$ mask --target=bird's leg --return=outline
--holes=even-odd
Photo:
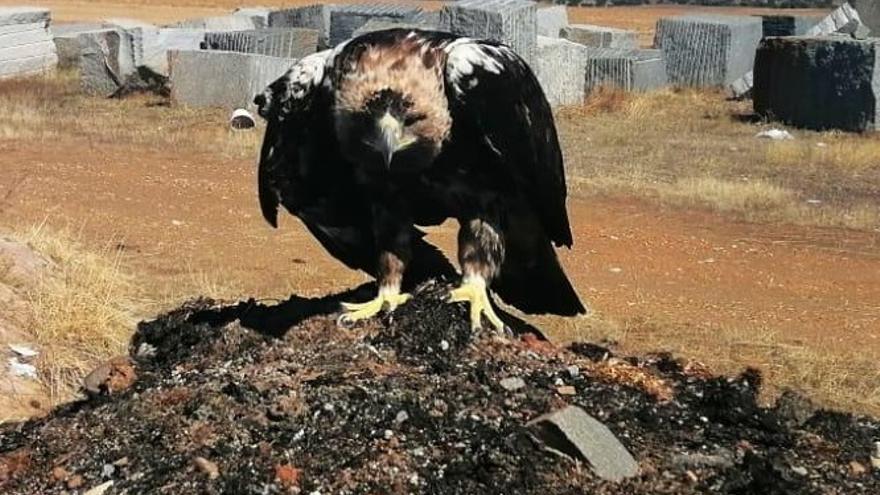
[[[377,297],[370,301],[363,303],[342,303],[343,313],[339,320],[345,323],[350,323],[374,317],[384,309],[392,311],[412,297],[408,294],[400,293],[400,286],[404,264],[397,256],[389,252],[380,254],[379,267],[379,289]]]
[[[406,210],[400,207],[394,208],[388,207],[394,203],[376,202],[372,211],[374,233],[379,254],[376,271],[379,290],[376,298],[365,303],[343,303],[343,313],[340,318],[341,323],[351,323],[373,317],[384,309],[392,311],[409,299],[411,295],[400,292],[401,285],[406,264],[411,256],[411,242],[409,235],[412,223],[407,223],[408,219],[400,217],[399,212]]]
[[[489,223],[476,219],[462,223],[459,233],[459,259],[463,274],[462,284],[450,292],[449,301],[454,303],[459,302],[469,302],[471,326],[473,330],[482,329],[482,318],[484,315],[494,329],[503,333],[505,326],[494,310],[487,285],[499,271],[504,258],[504,246],[503,239],[498,230]]]

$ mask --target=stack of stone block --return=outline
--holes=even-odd
[[[837,129],[852,131],[877,130],[880,107],[880,39],[874,38],[860,40],[839,36],[770,37],[762,41],[757,53],[754,75],[753,102],[756,113],[767,118],[776,119],[795,126],[818,130]]]
[[[499,41],[510,46],[530,65],[534,62],[537,43],[537,8],[534,2],[523,0],[460,0],[442,7],[440,18],[440,26],[442,30],[465,36]]]
[[[700,14],[661,18],[657,23],[654,46],[662,51],[667,65],[667,71],[670,83],[682,86],[727,86],[751,71],[754,63],[755,51],[762,38],[763,25],[760,18],[748,16],[732,16]]]
[[[330,12],[330,29],[329,40],[332,47],[351,38],[356,30],[371,20],[379,21],[405,23],[413,22],[422,10],[418,8],[392,4],[354,4],[337,6]]]
[[[1,7],[0,12],[0,78],[23,76],[49,72],[55,69],[58,61],[55,44],[49,30],[50,14],[46,9],[30,7]]]
[[[172,100],[180,104],[196,107],[212,107],[239,108],[251,105],[254,95],[264,90],[266,86],[282,75],[295,63],[294,59],[242,53],[206,50],[172,50],[169,54],[171,90]]]
[[[316,4],[314,5],[278,10],[269,12],[267,19],[268,27],[273,28],[304,28],[317,30],[319,33],[319,51],[330,47],[330,36],[331,14],[336,7],[332,5],[322,4]]]
[[[585,24],[576,24],[563,27],[560,32],[560,36],[568,40],[585,46],[597,48],[632,49],[638,48],[638,41],[636,31],[618,29],[609,27]]]
[[[316,52],[318,45],[319,32],[313,29],[297,28],[269,28],[256,30],[240,31],[210,32],[205,35],[204,49],[249,53],[284,58],[301,58]]]
[[[592,91],[601,86],[609,86],[623,89],[627,91],[645,91],[662,87],[668,84],[666,63],[660,50],[652,49],[638,49],[626,50],[610,48],[586,48],[585,84],[585,95],[589,96]]]
[[[586,50],[583,46],[561,38],[537,36],[537,50],[533,67],[536,76],[550,104],[554,106],[579,104],[583,102],[585,95],[584,77],[587,60]]]

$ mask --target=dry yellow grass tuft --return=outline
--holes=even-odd
[[[52,232],[41,225],[26,231],[13,233],[11,237],[27,244],[52,262],[52,267],[38,280],[32,281],[26,289],[27,316],[25,327],[28,335],[40,351],[38,370],[54,404],[69,399],[78,389],[82,376],[106,358],[126,352],[129,338],[138,320],[139,312],[147,307],[140,295],[137,283],[122,267],[120,254],[110,245],[98,250],[89,249],[68,232]]]

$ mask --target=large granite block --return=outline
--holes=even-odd
[[[203,44],[207,33],[202,30],[190,29],[164,28],[155,30],[142,30],[142,57],[137,65],[145,67],[159,75],[169,76],[169,52],[173,50],[199,50]]]
[[[563,27],[560,32],[560,36],[570,41],[591,47],[600,48],[633,49],[638,48],[638,39],[635,31],[585,24],[576,24]]]
[[[124,31],[117,29],[106,29],[78,34],[78,41],[80,48],[80,57],[79,62],[81,87],[85,93],[94,95],[109,96],[116,92],[124,83],[129,76],[135,72],[135,66],[131,40],[130,36]]]
[[[44,8],[23,6],[21,7],[0,7],[0,26],[41,23],[47,26],[50,20],[50,11]]]
[[[351,38],[356,30],[371,20],[407,23],[411,21],[422,11],[418,8],[392,4],[370,4],[354,5],[340,5],[333,9],[330,15],[330,45],[334,46]]]
[[[880,3],[876,0],[849,0],[849,2],[855,9],[858,13],[863,24],[867,26],[871,31],[871,34],[874,38],[880,36]]]
[[[1,7],[0,12],[0,78],[23,76],[52,71],[57,64],[57,50],[48,27],[50,21],[49,10],[30,7]]]
[[[367,33],[392,29],[414,29],[429,30],[434,29],[430,26],[414,23],[403,23],[394,21],[380,20],[372,19],[358,29],[352,34],[352,39]]]
[[[803,35],[820,22],[822,18],[817,16],[797,15],[762,15],[762,19],[763,37],[780,36],[796,36]]]
[[[645,91],[659,88],[668,85],[666,65],[661,51],[653,49],[622,50],[618,49],[586,48],[585,94],[589,95],[592,91],[601,86],[610,86],[619,88],[629,91]]]
[[[215,106],[229,108],[242,108],[251,105],[254,96],[283,74],[295,63],[294,59],[281,58],[242,53],[204,50],[174,50],[169,53],[171,91],[172,99],[177,103],[197,107]]]
[[[556,38],[560,37],[560,31],[569,24],[567,12],[567,8],[563,5],[557,5],[553,6],[542,6],[538,8],[536,12],[537,30],[537,35],[547,37]]]
[[[250,53],[285,58],[301,58],[316,52],[318,44],[319,32],[313,29],[295,28],[271,28],[258,30],[227,32],[205,33],[205,49]]]
[[[748,16],[732,16],[701,14],[661,18],[658,22],[655,37],[655,47],[662,50],[666,61],[669,79],[672,84],[683,86],[725,86],[732,83],[753,69],[755,51],[762,37],[762,22],[760,18]]]
[[[495,40],[510,45],[529,65],[534,62],[537,40],[537,10],[535,2],[523,0],[461,0],[444,6],[441,12],[440,26],[442,30],[470,37]]]
[[[776,119],[795,126],[813,129],[839,129],[851,131],[877,130],[880,102],[880,39],[856,40],[839,36],[819,37],[791,37],[769,38],[762,41],[757,53],[754,75],[753,101],[756,113],[767,118]]]
[[[326,4],[317,4],[308,6],[273,11],[269,13],[268,20],[268,27],[273,28],[287,28],[291,27],[302,28],[315,29],[319,31],[319,51],[330,47],[330,33],[331,13],[337,6]]]
[[[586,64],[586,51],[583,46],[563,39],[543,36],[537,36],[537,49],[534,66],[534,71],[549,102],[552,106],[582,104],[585,94],[584,76]]]

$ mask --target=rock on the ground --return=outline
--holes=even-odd
[[[587,24],[574,24],[562,28],[560,32],[560,36],[568,40],[585,46],[597,48],[634,49],[638,48],[637,33],[634,31]]]
[[[330,27],[329,41],[332,47],[351,38],[356,30],[371,20],[408,23],[412,22],[421,11],[419,8],[400,5],[376,3],[378,4],[365,4],[339,5],[334,8],[330,14]]]
[[[762,15],[762,33],[763,37],[778,36],[793,36],[804,35],[809,30],[818,24],[822,19],[822,17],[806,15],[774,15]]]
[[[756,60],[753,95],[755,113],[799,127],[814,129],[838,129],[852,131],[877,130],[880,95],[880,68],[878,64],[878,39],[858,40],[837,36],[822,37],[799,37],[769,38],[762,41]]]
[[[331,13],[336,7],[332,5],[323,4],[314,5],[271,11],[268,16],[268,27],[273,28],[288,28],[292,27],[314,29],[319,31],[319,49],[323,50],[330,47],[330,35]]]
[[[440,29],[455,34],[477,38],[495,40],[509,45],[530,65],[534,63],[537,39],[536,2],[524,0],[461,0],[444,6],[440,15]]]
[[[545,414],[529,422],[528,425],[536,435],[550,448],[575,459],[580,459],[589,463],[595,473],[602,478],[611,481],[619,481],[638,475],[639,465],[627,449],[607,427],[577,406],[569,406],[562,409]]]
[[[115,93],[124,83],[129,76],[135,72],[136,67],[134,58],[132,37],[125,31],[121,29],[102,29],[102,30],[80,33],[77,37],[80,53],[79,64],[81,89],[87,94],[101,96],[109,96]]]
[[[32,7],[0,7],[0,78],[18,77],[50,72],[55,69],[58,59],[54,42],[49,29],[50,14],[47,9]]]
[[[647,49],[627,50],[595,48],[585,48],[586,57],[585,72],[585,95],[589,96],[597,88],[603,86],[615,87],[629,91],[646,91],[660,88],[668,85],[667,72],[667,65],[661,50]]]
[[[755,51],[762,38],[762,22],[759,17],[699,14],[660,18],[657,24],[654,46],[663,51],[670,83],[683,86],[704,86],[715,87],[728,86],[752,70],[754,63]]]
[[[564,39],[538,36],[536,56],[533,68],[536,76],[551,106],[568,105],[574,105],[582,103],[585,95],[584,77],[587,57],[584,47]]]

